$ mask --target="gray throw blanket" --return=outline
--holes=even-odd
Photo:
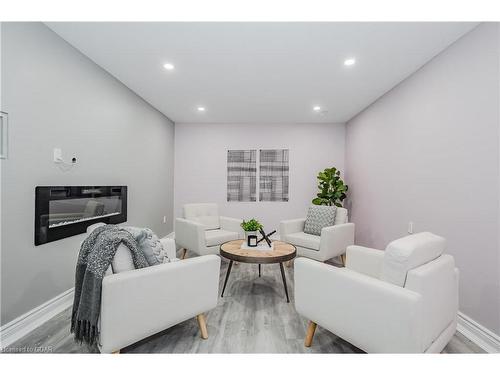
[[[119,245],[123,244],[130,249],[135,268],[143,268],[148,266],[145,256],[139,248],[135,239],[128,231],[121,229],[115,225],[106,225],[97,228],[84,240],[80,250],[76,268],[75,283],[75,290],[71,326],[71,332],[75,334],[75,340],[80,343],[84,342],[90,345],[97,343],[98,331],[98,323],[101,306],[101,296],[102,280],[107,269],[111,263]]]

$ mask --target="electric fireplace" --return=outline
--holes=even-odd
[[[35,190],[35,245],[39,245],[86,232],[87,226],[99,222],[113,224],[124,223],[127,219],[127,186],[37,186]]]

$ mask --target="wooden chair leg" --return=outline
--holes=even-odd
[[[206,322],[204,314],[199,314],[198,316],[197,314],[197,319],[199,327],[201,333],[201,337],[204,339],[208,339],[208,333],[206,325]]]
[[[182,251],[181,259],[185,259],[187,251],[187,249],[183,248]]]
[[[342,254],[341,257],[342,264],[345,268],[346,262],[346,254]]]
[[[311,321],[310,320],[308,327],[305,340],[305,344],[304,342],[305,347],[310,347],[312,343],[313,338],[317,325],[317,324]]]

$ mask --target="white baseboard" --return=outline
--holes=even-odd
[[[458,316],[457,330],[470,340],[488,353],[500,353],[500,337],[466,315],[460,312],[459,311]]]
[[[0,327],[0,349],[5,348],[29,333],[72,305],[74,294],[74,288],[71,288],[50,300]]]

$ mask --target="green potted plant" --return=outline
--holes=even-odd
[[[323,171],[319,172],[317,177],[318,181],[318,186],[319,192],[317,193],[317,197],[312,200],[312,203],[316,205],[324,205],[342,207],[342,201],[347,197],[348,185],[346,185],[340,177],[340,171],[333,167],[331,168],[327,168]]]
[[[245,238],[248,244],[248,238],[249,236],[253,236],[257,237],[257,232],[263,227],[261,223],[255,219],[253,218],[247,221],[243,220],[241,224],[241,226],[245,232]]]

